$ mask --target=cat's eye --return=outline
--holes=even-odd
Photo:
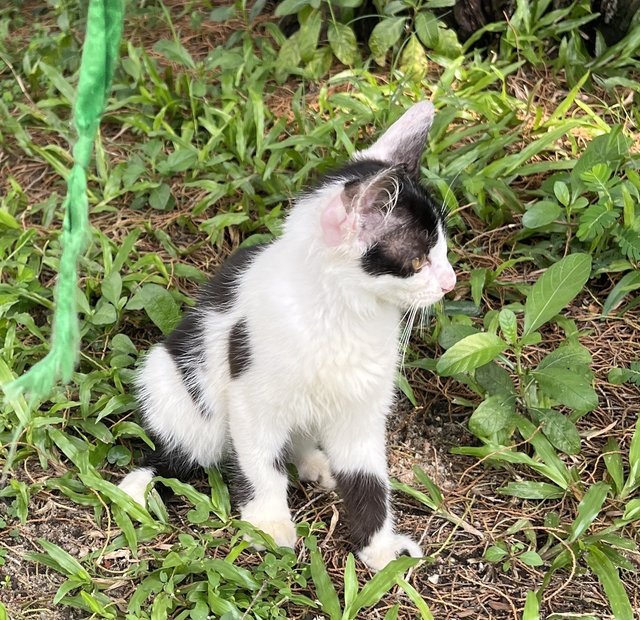
[[[421,270],[428,262],[428,258],[425,254],[421,257],[417,257],[412,260],[412,266],[413,270],[417,272]]]

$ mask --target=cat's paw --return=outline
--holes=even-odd
[[[297,540],[295,525],[291,519],[281,520],[271,520],[251,519],[250,522],[255,528],[271,536],[277,546],[283,547],[294,548]],[[265,549],[264,545],[256,541],[254,537],[248,535],[244,538],[249,541],[254,549],[261,551]]]
[[[128,474],[119,484],[118,487],[127,494],[142,507],[146,507],[146,490],[154,475],[153,469],[146,467],[136,469]]]
[[[296,463],[300,480],[305,481],[316,482],[323,488],[330,491],[336,487],[336,482],[330,470],[329,462],[326,456],[321,450],[316,449],[309,452],[303,456],[300,462]]]
[[[370,568],[374,571],[380,571],[390,562],[400,556],[404,555],[414,557],[422,557],[423,554],[420,548],[413,540],[406,536],[399,534],[384,532],[380,532],[374,536],[369,545],[365,547],[358,553],[358,557]]]

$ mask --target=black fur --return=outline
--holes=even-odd
[[[335,475],[338,492],[342,498],[346,512],[352,541],[357,549],[361,549],[367,546],[375,533],[380,530],[387,517],[388,490],[383,481],[373,474],[360,472],[343,473],[339,472]]]
[[[191,308],[185,314],[181,322],[165,341],[164,345],[176,364],[184,384],[194,403],[201,411],[202,415],[211,415],[206,406],[206,401],[197,380],[197,370],[204,358],[203,327],[199,320],[201,313]],[[226,260],[217,273],[202,289],[198,296],[198,307],[222,312],[226,311],[233,306],[237,293],[236,279],[249,265],[252,258],[265,248],[265,244],[239,249]]]
[[[396,225],[384,231],[376,243],[367,249],[361,260],[364,271],[371,275],[376,276],[387,274],[403,278],[411,277],[415,272],[412,266],[412,260],[427,255],[438,241],[438,226],[445,227],[442,215],[435,205],[427,190],[409,176],[399,175],[399,192],[396,204],[393,209]]]
[[[183,382],[193,402],[205,416],[210,413],[206,407],[206,400],[197,381],[197,369],[204,355],[203,344],[203,329],[194,310],[188,310],[179,325],[164,342],[165,347],[173,359],[180,373]]]
[[[201,467],[197,465],[188,457],[187,453],[176,447],[169,447],[154,433],[148,429],[144,430],[154,444],[155,450],[146,452],[142,466],[152,468],[155,475],[167,478],[176,478],[185,481],[190,479],[203,471]]]
[[[241,468],[237,454],[234,452],[226,459],[222,469],[223,474],[227,481],[232,502],[238,509],[244,506],[254,498],[255,492],[253,485],[244,473]]]
[[[388,163],[373,159],[364,159],[350,162],[341,168],[327,174],[320,184],[335,182],[339,179],[345,181],[345,192],[357,191],[356,184],[388,169],[398,183],[399,191],[397,201],[393,209],[395,225],[384,232],[380,238],[366,251],[361,260],[364,271],[372,276],[389,275],[404,278],[414,275],[412,260],[427,255],[437,242],[439,224],[445,232],[446,226],[443,212],[437,205],[426,188],[421,184],[416,172],[411,172],[404,166],[392,166]]]
[[[228,358],[231,378],[234,379],[241,375],[249,366],[251,362],[251,352],[248,329],[244,319],[237,322],[233,327],[230,333],[229,338]]]
[[[245,248],[240,248],[227,259],[220,268],[215,277],[205,284],[198,296],[198,301],[201,307],[223,312],[229,310],[234,304],[237,294],[237,279],[248,267],[252,259],[265,248],[265,243]]]

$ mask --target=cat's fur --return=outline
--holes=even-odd
[[[283,235],[269,245],[238,251],[201,292],[197,306],[187,312],[178,329],[162,344],[155,346],[145,359],[137,379],[143,423],[156,446],[143,467],[131,472],[119,485],[142,505],[152,476],[185,476],[198,467],[215,467],[225,460],[234,462],[232,493],[235,487],[242,518],[272,536],[277,544],[293,547],[297,537],[287,502],[287,462],[295,463],[301,480],[312,480],[341,493],[359,558],[376,571],[400,554],[422,555],[417,543],[393,530],[385,452],[385,420],[394,400],[394,386],[399,356],[398,340],[404,310],[429,307],[455,286],[455,275],[448,261],[443,216],[419,182],[420,161],[434,109],[428,101],[414,105],[375,143],[299,199],[287,217]]]

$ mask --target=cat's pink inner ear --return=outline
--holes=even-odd
[[[347,212],[345,205],[343,192],[333,197],[321,214],[321,223],[323,239],[327,245],[334,247],[339,245],[353,232],[355,224],[355,214]]]

